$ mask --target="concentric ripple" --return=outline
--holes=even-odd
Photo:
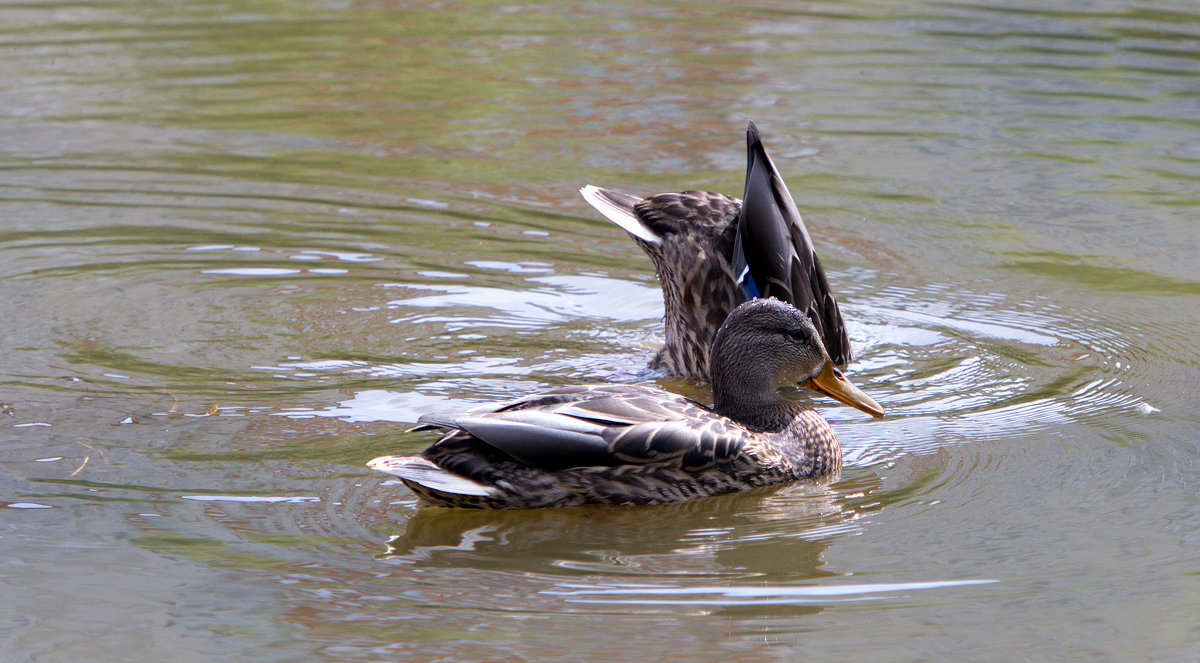
[[[1128,334],[1114,331],[1122,322],[1108,319],[1094,311],[1071,310],[1039,300],[1018,300],[994,294],[975,294],[965,288],[937,284],[921,289],[886,288],[875,294],[862,294],[845,305],[854,339],[865,344],[850,372],[888,410],[888,418],[872,425],[834,411],[851,462],[869,464],[894,458],[897,454],[929,451],[946,444],[1036,434],[1058,425],[1077,423],[1112,426],[1116,422],[1133,422],[1158,410],[1156,393],[1142,389],[1130,367],[1148,362],[1147,352],[1132,343]]]

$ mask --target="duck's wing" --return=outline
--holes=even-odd
[[[489,412],[476,411],[422,416],[419,423],[451,431],[461,431],[529,467],[551,470],[579,467],[661,464],[697,471],[734,457],[742,450],[747,432],[729,420],[688,399],[652,388],[628,385],[607,385],[589,388],[575,388],[575,394],[550,393],[513,402]]]
[[[763,146],[756,127],[750,122],[747,131],[748,160],[745,188],[739,219],[732,266],[748,296],[774,297],[789,302],[809,317],[821,334],[825,346],[835,364],[845,366],[851,359],[850,344],[838,306],[804,223],[784,182]]]

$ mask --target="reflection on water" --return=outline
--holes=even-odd
[[[469,565],[523,569],[527,572],[647,576],[667,573],[677,578],[692,577],[703,581],[726,576],[744,577],[783,572],[807,578],[831,575],[820,570],[821,537],[813,537],[812,530],[820,528],[828,530],[846,517],[829,489],[819,484],[803,484],[737,498],[671,505],[663,509],[580,508],[507,513],[499,516],[488,512],[434,508],[419,509],[404,525],[404,532],[389,539],[387,554],[380,558],[399,563],[445,567]],[[723,552],[759,547],[777,552],[758,558],[752,554],[727,568],[721,564]],[[384,482],[400,493],[399,482]],[[647,530],[663,535],[648,539]]]
[[[685,589],[674,587],[650,586],[587,588],[565,584],[561,590],[549,593],[567,597],[566,601],[572,603],[667,606],[678,605],[712,605],[716,606],[847,602],[896,597],[896,595],[918,590],[977,585],[995,582],[990,580],[957,581],[909,583],[883,583],[876,585],[851,585],[808,587],[734,587]]]
[[[1191,3],[819,3],[440,6],[417,3],[152,4],[107,0],[84,5],[23,3],[0,6],[0,344],[0,544],[6,551],[0,617],[15,627],[5,650],[13,659],[200,660],[560,659],[603,650],[614,658],[791,659],[833,648],[849,660],[970,659],[1005,650],[1033,659],[1180,659],[1195,652],[1198,384],[1196,183],[1200,181],[1196,9]],[[643,195],[692,187],[739,194],[745,165],[741,129],[755,119],[805,215],[851,326],[855,381],[889,409],[882,422],[814,397],[840,433],[849,461],[840,478],[665,507],[491,514],[418,508],[408,490],[364,470],[371,456],[418,451],[432,435],[404,432],[419,414],[575,381],[655,382],[644,367],[661,341],[661,300],[648,260],[575,194],[587,182]],[[665,387],[704,400],[704,385],[658,380]]]

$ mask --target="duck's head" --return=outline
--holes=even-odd
[[[878,403],[854,385],[836,368],[824,346],[817,330],[806,316],[790,304],[773,298],[760,298],[745,302],[732,311],[718,331],[711,351],[710,370],[716,410],[723,412],[748,411],[764,403],[779,400],[777,389],[786,386],[805,386],[876,417],[882,417],[885,411]]]

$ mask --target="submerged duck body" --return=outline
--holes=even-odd
[[[779,394],[780,386],[805,385],[879,417],[884,410],[837,372],[813,324],[791,305],[774,299],[757,299],[738,305],[719,328],[711,355],[712,408],[651,386],[612,384],[567,387],[479,407],[464,412],[424,415],[418,428],[443,430],[443,436],[419,456],[382,456],[369,462],[368,467],[397,476],[426,502],[444,506],[492,508],[524,508],[592,504],[639,505],[682,501],[835,472],[841,465],[841,448],[829,423],[813,409]]]
[[[747,173],[742,201],[719,193],[696,191],[658,194],[645,199],[588,185],[580,191],[586,201],[629,233],[653,262],[664,292],[665,332],[664,345],[649,365],[670,375],[705,378],[709,376],[709,352],[718,329],[735,306],[753,297],[774,297],[789,303],[806,314],[818,330],[835,364],[845,366],[852,358],[843,319],[805,225],[786,186],[763,145],[756,127],[750,122],[747,131]]]

